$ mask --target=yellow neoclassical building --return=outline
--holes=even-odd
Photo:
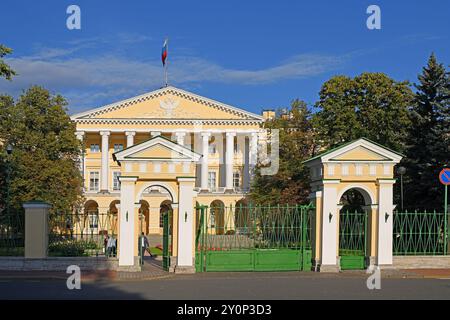
[[[138,197],[132,200],[145,217],[142,227],[144,234],[162,234],[162,212],[178,205],[179,179],[186,177],[194,180],[193,196],[194,204],[224,206],[237,205],[245,196],[249,189],[252,169],[257,161],[257,142],[263,136],[262,125],[265,117],[170,86],[158,90],[112,104],[73,115],[72,119],[76,124],[78,138],[83,141],[85,147],[82,158],[81,169],[84,179],[85,213],[116,213],[119,209],[125,181],[138,176],[138,181],[134,183]]]

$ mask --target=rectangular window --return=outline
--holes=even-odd
[[[342,167],[342,175],[348,175],[349,173],[349,169],[348,164],[343,164]]]
[[[239,149],[238,143],[237,142],[237,138],[234,142],[234,153],[238,153]]]
[[[96,153],[100,152],[100,148],[99,144],[91,144],[90,147],[90,152],[95,153]]]
[[[216,172],[212,171],[208,172],[208,188],[211,190],[215,190],[216,186]]]
[[[121,174],[121,172],[113,172],[113,190],[120,190],[120,182],[118,178]]]
[[[118,152],[123,150],[123,144],[114,144],[114,152]]]
[[[215,154],[216,152],[216,148],[215,144],[210,144],[209,147],[209,154]]]
[[[94,172],[90,172],[89,189],[91,191],[98,191],[99,189],[99,172],[97,171],[92,171]]]
[[[329,176],[333,176],[334,174],[334,164],[328,164],[328,174]]]
[[[369,167],[370,173],[371,176],[375,176],[376,174],[376,166],[375,164],[371,164]]]
[[[239,188],[240,186],[240,172],[236,171],[233,174],[233,185],[235,188]]]
[[[357,164],[355,165],[356,171],[356,175],[360,176],[361,175],[363,174],[363,169],[362,164]]]

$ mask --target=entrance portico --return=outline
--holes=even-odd
[[[193,212],[195,191],[194,190],[196,165],[202,156],[187,148],[161,136],[156,136],[148,140],[113,154],[113,158],[121,168],[121,173],[119,179],[121,184],[119,216],[119,231],[118,244],[119,266],[123,269],[136,269],[139,264],[138,259],[139,215],[140,202],[145,191],[153,186],[165,189],[171,198],[173,213],[172,255],[171,260],[175,262],[174,272],[195,272],[194,251],[194,221]]]

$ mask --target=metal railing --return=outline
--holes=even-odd
[[[448,218],[442,213],[434,211],[430,212],[423,211],[423,212],[413,211],[415,212],[394,212],[393,217],[393,255],[443,255],[448,254],[449,237],[448,234]]]
[[[97,210],[84,213],[55,213],[49,215],[49,237],[48,256],[115,256],[117,251],[117,215],[108,212],[100,214]]]
[[[0,256],[24,256],[24,218],[23,214],[19,213],[12,213],[0,212]]]
[[[250,206],[224,207],[220,206],[202,207],[196,207],[197,217],[197,249],[210,250],[228,250],[251,249],[256,248],[260,249],[281,248],[288,248],[293,249],[302,247],[304,245],[310,248],[311,240],[311,222],[313,207],[296,205],[290,206]],[[200,216],[203,210],[205,216]]]

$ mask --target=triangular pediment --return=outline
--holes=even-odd
[[[358,146],[354,148],[337,155],[329,160],[334,161],[387,161],[392,160],[384,155],[369,149],[363,146]]]
[[[189,159],[189,157],[181,152],[176,151],[172,148],[167,147],[167,146],[160,143],[157,143],[142,150],[129,154],[124,158],[129,159]]]
[[[93,119],[153,119],[208,120],[255,120],[262,121],[262,117],[253,113],[200,96],[174,87],[169,86],[152,92],[115,103],[99,108],[80,113],[72,116],[72,120]]]
[[[141,160],[150,161],[188,161],[197,162],[201,157],[201,155],[187,148],[165,138],[161,136],[158,136],[115,153],[113,155],[114,160],[120,163],[123,161],[143,161]]]
[[[354,141],[346,143],[333,149],[324,152],[304,162],[308,166],[314,166],[319,163],[351,161],[354,162],[385,162],[398,163],[402,159],[403,155],[365,138],[361,138]]]

